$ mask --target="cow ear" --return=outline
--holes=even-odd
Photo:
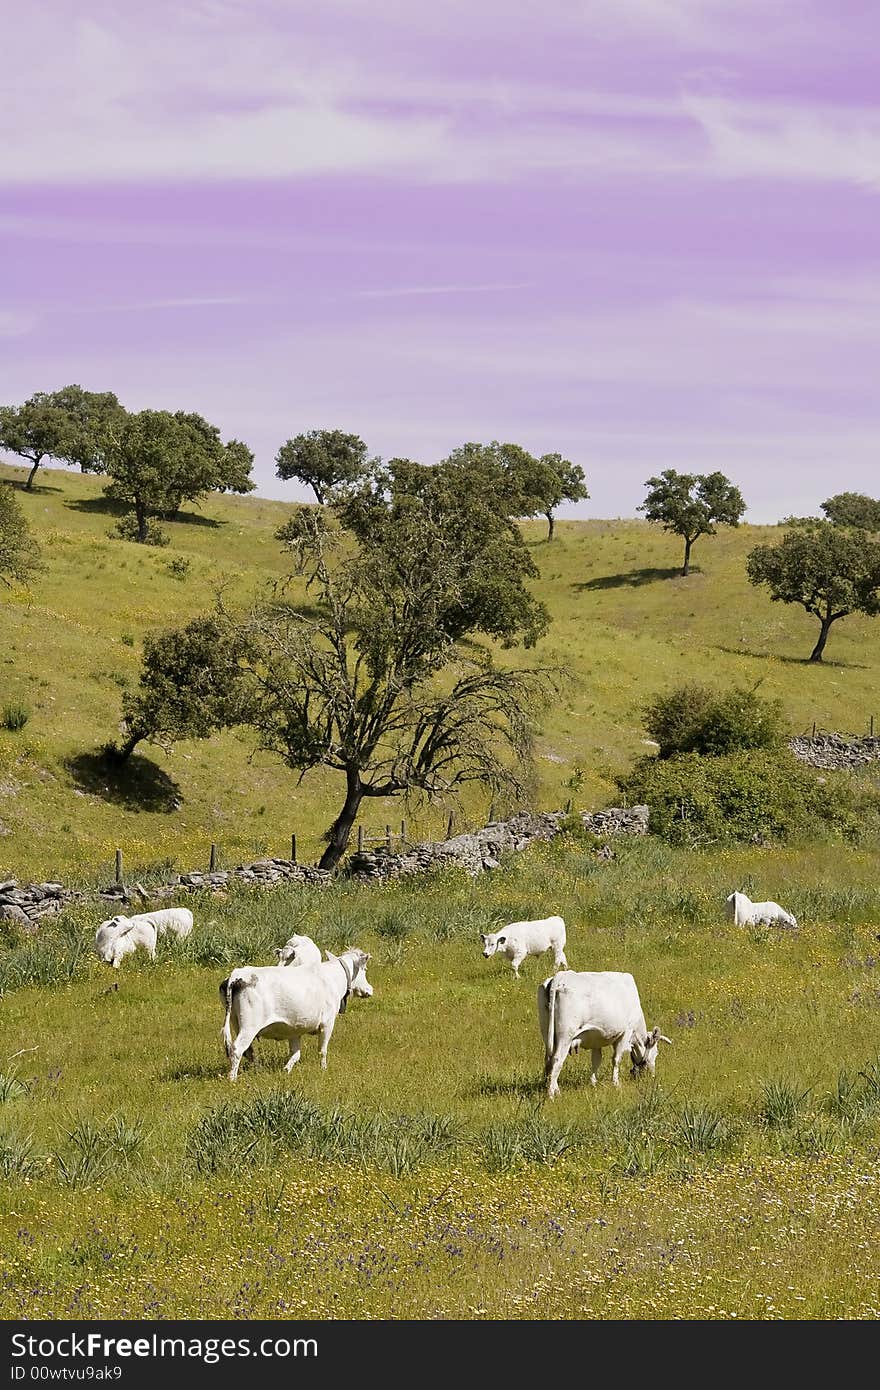
[[[670,1038],[660,1033],[659,1037],[659,1041],[664,1042],[670,1045],[673,1045],[673,1040]]]
[[[338,958],[330,951],[325,949],[325,956],[328,961],[332,961]]]

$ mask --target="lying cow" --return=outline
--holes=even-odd
[[[157,930],[155,924],[144,918],[118,916],[104,922],[97,928],[95,936],[95,946],[99,959],[117,969],[125,956],[132,954],[140,947],[146,951],[151,960],[155,959],[157,940]]]
[[[300,1059],[300,1040],[303,1033],[319,1035],[321,1068],[326,1068],[328,1046],[338,1014],[345,1010],[349,996],[370,997],[374,992],[364,973],[371,955],[357,948],[349,948],[337,957],[328,951],[326,960],[311,968],[292,969],[276,966],[238,968],[219,986],[219,993],[226,1012],[221,1035],[230,1061],[229,1080],[235,1082],[242,1057],[247,1054],[252,1061],[251,1043],[259,1036],[288,1040],[289,1056],[284,1068],[288,1073]],[[233,1041],[232,1028],[234,1023],[237,1035]]]
[[[527,956],[540,955],[552,949],[556,969],[567,967],[567,962],[564,952],[566,937],[565,923],[559,915],[544,919],[512,923],[493,933],[481,934],[483,956],[487,958],[498,952],[506,956],[512,965],[514,974],[519,979],[519,967]]]
[[[538,988],[537,997],[539,1026],[545,1049],[545,1071],[548,1099],[558,1094],[558,1077],[565,1060],[575,1044],[591,1048],[591,1084],[595,1085],[603,1047],[610,1046],[613,1050],[612,1082],[619,1086],[619,1066],[624,1053],[630,1053],[632,1076],[639,1076],[646,1068],[653,1076],[660,1042],[672,1043],[657,1027],[648,1032],[634,977],[626,972],[586,972],[564,971],[544,980]]]
[[[276,948],[275,953],[278,958],[278,966],[312,966],[321,964],[322,958],[320,949],[310,937],[303,935],[292,935],[283,947]]]
[[[780,925],[796,928],[798,924],[795,917],[775,902],[769,901],[754,903],[743,893],[736,891],[728,895],[725,901],[728,918],[737,926]]]

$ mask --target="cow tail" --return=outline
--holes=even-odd
[[[232,1048],[231,1015],[235,984],[234,978],[235,972],[231,972],[228,978],[221,983],[220,990],[221,998],[225,1000],[225,1016],[221,1034],[227,1056],[231,1055]]]
[[[556,1012],[557,978],[555,974],[544,986],[547,996],[548,1018],[547,1051],[547,1057],[550,1058],[553,1054],[556,1037]]]

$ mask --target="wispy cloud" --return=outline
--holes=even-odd
[[[501,291],[509,291],[530,288],[534,282],[521,281],[478,284],[431,285],[421,286],[393,287],[360,290],[355,292],[355,297],[369,299],[386,299],[412,297],[478,294]]]

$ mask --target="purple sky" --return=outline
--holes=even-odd
[[[537,452],[560,451],[584,467],[592,497],[568,515],[634,515],[647,477],[663,467],[728,473],[743,489],[753,522],[814,510],[834,490],[880,491],[880,99],[877,77],[880,13],[875,0],[403,0],[206,0],[136,7],[125,0],[48,0],[8,9],[0,31],[6,56],[0,116],[0,399],[9,402],[71,382],[116,392],[127,406],[197,410],[254,448],[259,492],[293,498],[303,492],[274,478],[274,452],[289,435],[328,426],[359,432],[374,453],[435,461],[466,440],[512,439]]]

